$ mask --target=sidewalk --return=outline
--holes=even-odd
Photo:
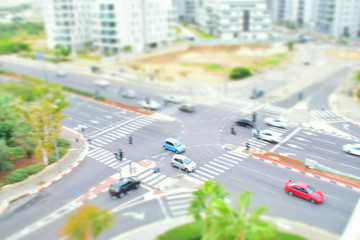
[[[4,214],[8,209],[8,211],[13,208],[12,203],[17,200],[43,190],[63,177],[67,174],[71,172],[74,168],[78,166],[85,157],[87,153],[88,149],[88,144],[84,138],[72,129],[67,128],[63,127],[63,130],[60,137],[68,140],[71,144],[67,154],[57,163],[52,164],[47,167],[42,171],[35,175],[31,176],[27,179],[21,182],[9,185],[4,186],[0,191],[0,215]],[[74,142],[75,138],[79,138],[79,142]]]

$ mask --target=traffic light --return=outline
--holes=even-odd
[[[236,135],[235,128],[233,127],[231,127],[231,133],[232,135]]]
[[[119,149],[119,154],[118,152],[119,160],[120,161],[122,161],[123,157],[123,153],[121,149]]]
[[[256,122],[256,116],[257,118],[256,114],[257,115],[255,111],[252,115],[252,121],[255,122]]]
[[[128,138],[128,140],[129,144],[133,144],[132,139],[132,137],[131,134]]]

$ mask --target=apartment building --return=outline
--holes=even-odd
[[[176,0],[176,9],[177,7],[178,20],[181,22],[194,23],[195,21],[195,14],[196,0]]]
[[[196,6],[196,22],[201,29],[222,39],[227,40],[254,41],[261,41],[269,39],[269,34],[271,23],[270,15],[268,12],[266,0],[198,0]]]
[[[273,22],[289,26],[298,27],[325,35],[335,37],[337,38],[346,37],[354,39],[359,38],[360,28],[360,0],[271,0],[271,13]]]
[[[170,0],[159,1],[155,0],[48,0],[44,7],[45,22],[48,41],[48,45],[52,48],[58,44],[60,44],[70,47],[75,51],[81,50],[88,46],[98,49],[104,54],[113,55],[120,54],[126,49],[130,49],[135,52],[141,52],[147,49],[158,47],[159,45],[166,44],[174,40],[174,25],[176,21],[176,14],[174,2]]]

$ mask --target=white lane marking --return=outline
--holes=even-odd
[[[298,127],[293,131],[285,138],[278,144],[274,146],[274,147],[269,150],[271,152],[273,152],[278,148],[284,143],[298,133],[298,132],[302,129]]]
[[[214,178],[214,176],[207,174],[202,171],[198,170],[196,170],[196,174],[197,172],[198,174],[203,175],[210,178]]]
[[[317,156],[310,154],[306,154],[309,156],[317,158],[324,160],[328,160],[328,159]]]
[[[244,160],[238,157],[233,156],[228,154],[224,154],[222,155],[238,161],[242,161]]]
[[[188,204],[190,200],[189,198],[185,199],[175,200],[168,201],[168,205],[173,205],[184,204],[184,203]]]
[[[260,187],[259,185],[259,188],[265,191],[275,194],[277,192],[273,191],[272,191],[265,187]]]
[[[221,159],[223,159],[226,163],[226,161],[231,163],[238,164],[238,161],[231,160],[221,156],[217,157]]]
[[[328,194],[323,194],[326,196],[337,200],[341,200],[339,198],[332,196]]]
[[[347,164],[342,163],[338,163],[341,165],[352,168],[360,170],[360,168],[352,166]]]
[[[337,154],[339,153],[337,152],[325,149],[319,147],[313,146],[313,148],[314,148],[325,151]]]
[[[331,144],[335,145],[337,143],[329,142],[331,141],[327,141],[320,139],[316,138],[312,138],[314,139],[318,141],[319,141]]]

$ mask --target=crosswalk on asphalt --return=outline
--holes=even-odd
[[[163,174],[158,172],[154,174],[154,170],[150,169],[149,169],[145,171],[136,176],[141,182],[141,184],[145,184],[150,187],[155,188],[160,188],[174,181],[174,179]]]
[[[266,105],[257,111],[259,112],[268,114],[272,115],[276,115],[276,116],[285,114],[289,109],[284,108],[268,104]]]
[[[110,167],[116,169],[118,169],[121,163],[121,166],[124,166],[130,163],[131,161],[126,158],[122,158],[124,159],[120,162],[116,159],[114,153],[104,149],[100,148],[94,148],[88,152],[87,157],[92,158],[92,159]]]
[[[317,118],[317,119],[326,121],[327,122],[343,122],[347,121],[346,119],[342,117],[337,115],[333,110],[310,110],[311,114]]]
[[[138,119],[130,123],[108,132],[104,134],[93,139],[91,144],[94,146],[99,147],[103,146],[116,140],[125,137],[127,137],[132,133],[140,129],[145,126],[150,124],[156,121],[157,120],[148,117],[145,117]]]
[[[193,177],[203,181],[214,178],[224,173],[232,167],[234,166],[249,156],[246,155],[248,154],[230,151],[217,157],[205,164],[199,167],[193,172],[188,175],[191,177]]]
[[[178,194],[173,194],[165,197],[165,201],[170,213],[172,217],[179,217],[187,215],[188,211],[188,208],[193,197],[192,193],[176,193]]]
[[[177,113],[180,110],[178,109],[179,107],[178,103],[177,105],[171,106],[167,106],[162,108],[161,111],[161,112],[165,114],[170,115]]]

